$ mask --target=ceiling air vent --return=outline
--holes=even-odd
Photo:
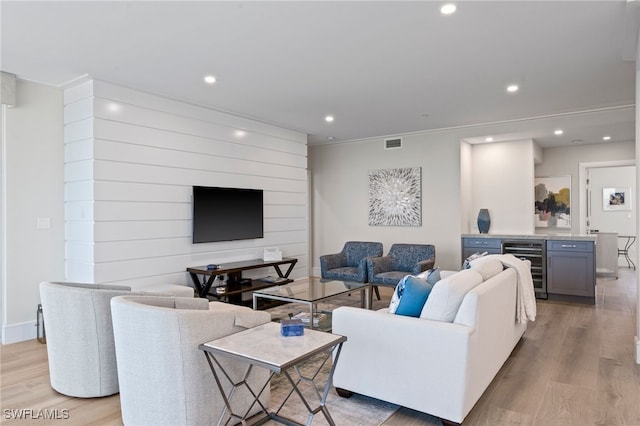
[[[402,148],[402,138],[394,138],[390,139],[385,139],[385,146],[384,144],[385,149],[398,149]]]

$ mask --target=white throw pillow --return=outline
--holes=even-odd
[[[483,281],[482,275],[474,270],[466,269],[437,282],[433,288],[425,304],[421,313],[420,318],[447,322],[452,322],[454,319],[465,295],[472,289]]]
[[[503,271],[504,268],[502,262],[494,256],[489,255],[489,256],[479,258],[470,262],[470,269],[475,271],[481,274],[483,278],[483,282],[487,280]]]

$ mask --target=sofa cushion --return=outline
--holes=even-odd
[[[488,256],[484,257],[481,257],[470,262],[470,269],[480,273],[485,281],[503,271],[504,268],[502,262],[494,256]]]
[[[440,321],[451,322],[454,320],[459,307],[468,291],[483,282],[482,274],[470,269],[466,269],[459,272],[437,282],[433,288],[420,314],[420,318]]]
[[[402,315],[414,317],[419,317],[425,303],[428,299],[430,292],[432,291],[433,285],[425,280],[412,276],[408,276],[404,281],[404,290],[395,313],[398,315]]]

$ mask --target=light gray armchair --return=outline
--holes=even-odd
[[[110,305],[111,298],[121,295],[131,294],[129,287],[107,285],[43,282],[40,286],[40,293],[47,336],[47,347],[51,387],[55,390],[65,395],[77,397],[100,397],[118,393],[117,367],[113,339]]]
[[[121,295],[181,295],[193,297],[193,288],[185,286],[159,283],[141,286],[133,292],[129,286],[59,282],[41,282],[40,287],[40,295],[47,336],[47,347],[51,387],[64,395],[79,397],[98,397],[111,395],[119,392],[110,305],[111,298]]]
[[[122,296],[114,298],[111,302],[120,391],[121,414],[124,424],[132,426],[139,425],[206,425],[217,424],[225,406],[205,356],[198,346],[203,343],[271,321],[270,314],[242,307],[196,298],[174,298]],[[246,413],[253,399],[246,389],[242,388],[236,391],[231,401],[235,413]],[[255,367],[248,379],[253,389],[259,389],[269,378],[269,370]],[[236,361],[222,359],[221,363],[234,380],[239,380],[247,366]],[[267,407],[270,399],[269,385],[261,397],[261,402]],[[260,407],[256,403],[248,414],[256,413]],[[231,387],[226,383],[227,391]]]

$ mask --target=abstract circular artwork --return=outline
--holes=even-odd
[[[406,168],[375,170],[369,172],[369,225],[374,226],[421,226],[421,167]]]

